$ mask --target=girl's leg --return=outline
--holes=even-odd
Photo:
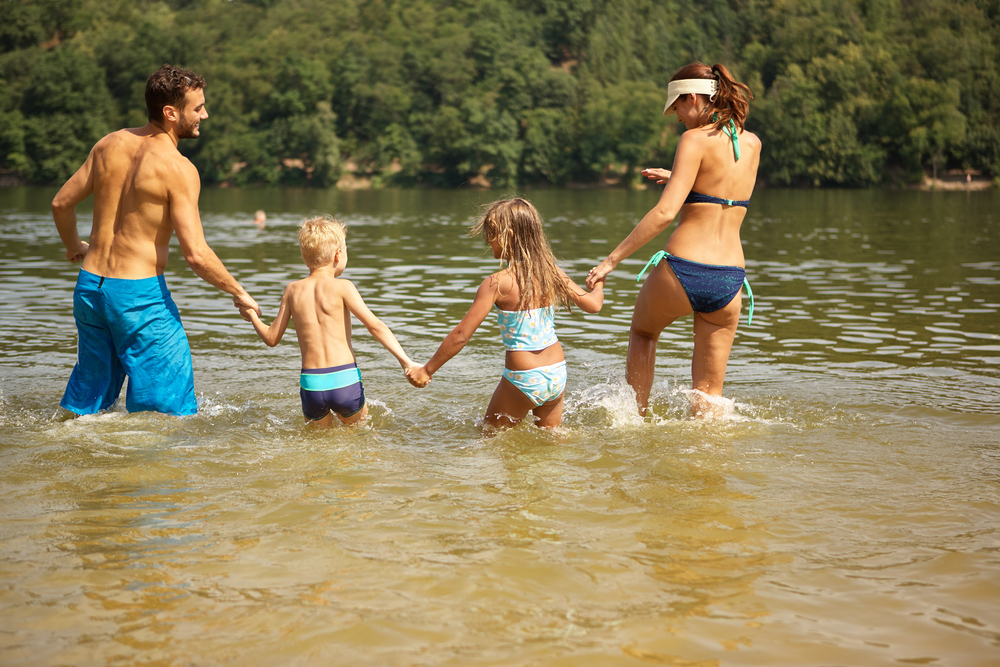
[[[533,402],[505,378],[501,378],[488,406],[484,419],[484,429],[500,429],[515,426],[535,407]]]
[[[640,415],[645,415],[648,404],[648,399],[654,377],[656,347],[661,331],[676,319],[692,312],[689,300],[681,285],[666,260],[662,260],[652,271],[641,289],[636,301],[630,333],[626,372],[626,380],[635,392]]]
[[[727,306],[720,310],[710,313],[694,313],[694,354],[692,360],[692,388],[709,396],[721,396],[728,360],[734,340],[741,311],[742,295],[737,295]],[[692,398],[691,407],[692,415],[709,415],[711,411],[711,402],[697,395]]]
[[[564,400],[564,391],[559,397],[541,405],[532,410],[533,414],[537,417],[536,426],[544,428],[552,428],[557,426],[561,423]]]

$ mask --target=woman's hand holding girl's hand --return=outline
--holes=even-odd
[[[642,175],[651,180],[656,180],[657,184],[665,184],[672,174],[671,170],[656,168],[648,168],[641,171]]]
[[[587,276],[586,285],[588,290],[593,290],[595,286],[605,281],[607,276],[616,266],[608,259],[604,259],[598,266],[591,269]]]
[[[413,365],[404,372],[411,385],[418,388],[423,388],[430,382],[431,377],[426,371],[424,366]]]

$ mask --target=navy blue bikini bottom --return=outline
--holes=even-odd
[[[661,259],[665,258],[684,289],[694,312],[711,313],[722,309],[734,299],[741,289],[745,287],[750,298],[750,307],[748,317],[748,324],[752,322],[753,306],[753,295],[746,277],[745,269],[737,266],[713,265],[705,264],[677,257],[663,251],[657,251],[637,277],[639,281],[650,266],[655,266]]]

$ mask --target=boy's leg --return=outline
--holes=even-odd
[[[483,422],[484,429],[500,429],[515,426],[535,407],[534,403],[510,382],[505,378],[501,378],[489,403]]]
[[[308,417],[304,417],[306,427],[330,427],[333,423],[333,412],[329,411],[324,418],[316,420],[312,420]]]
[[[338,414],[338,418],[341,424],[345,426],[352,426],[364,421],[368,414],[367,401],[360,410],[354,414],[347,417],[342,417]],[[328,417],[332,417],[332,411]]]

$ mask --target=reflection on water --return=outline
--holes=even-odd
[[[669,665],[988,664],[998,649],[1000,396],[1000,265],[995,256],[995,193],[758,192],[744,228],[748,273],[758,299],[753,326],[741,325],[726,381],[730,417],[709,423],[687,420],[691,321],[677,322],[661,339],[652,416],[640,420],[622,376],[636,273],[660,241],[621,265],[609,280],[607,304],[598,315],[560,314],[559,331],[570,367],[565,424],[552,434],[525,425],[484,442],[477,425],[502,369],[502,346],[490,321],[423,392],[408,387],[394,359],[361,330],[354,341],[373,406],[366,428],[305,431],[299,416],[296,345],[265,348],[224,298],[196,278],[175,252],[167,277],[191,340],[201,412],[185,420],[123,410],[72,420],[57,406],[76,353],[71,296],[77,268],[66,264],[47,210],[51,190],[0,191],[0,314],[7,325],[0,353],[0,620],[0,662],[6,664],[664,664]],[[461,317],[483,277],[497,266],[479,241],[465,237],[465,225],[489,192],[336,192],[284,191],[204,192],[203,213],[208,241],[271,317],[286,283],[305,274],[295,244],[297,223],[306,215],[332,212],[349,222],[350,278],[415,359],[425,359]],[[532,192],[566,271],[581,278],[655,201],[655,192]],[[268,211],[265,231],[251,223],[256,209]]]

